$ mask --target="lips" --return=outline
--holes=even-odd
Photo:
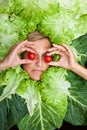
[[[34,73],[42,73],[44,71],[42,70],[33,70]]]

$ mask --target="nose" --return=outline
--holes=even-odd
[[[43,61],[42,57],[38,56],[36,59],[36,65],[41,67],[43,65]]]

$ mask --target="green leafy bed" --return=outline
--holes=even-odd
[[[19,129],[20,130],[53,130],[61,127],[64,120],[74,125],[87,125],[87,82],[83,79],[74,73],[68,70],[58,67],[50,67],[42,76],[40,81],[35,81],[31,80],[27,73],[19,66],[9,69],[0,73],[0,130],[10,130],[8,129],[16,123]],[[45,35],[49,37],[51,42],[58,44],[62,44],[64,42],[70,46],[74,50],[77,59],[80,64],[84,66],[84,65],[87,60],[87,36],[86,32],[87,28],[87,1],[75,0],[71,1],[67,0],[52,0],[46,1],[48,0],[37,0],[33,1],[27,0],[0,0],[0,59],[2,59],[8,52],[11,47],[21,40],[26,40],[27,34],[37,29]]]

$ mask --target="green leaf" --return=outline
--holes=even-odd
[[[79,58],[80,56],[80,61],[79,59],[80,64],[84,66],[84,64],[87,60],[87,32],[86,34],[81,36],[77,39],[73,40],[72,45],[77,51],[77,54]]]
[[[87,1],[85,0],[82,2],[82,0],[74,0],[72,1],[68,0],[64,0],[60,1],[62,0],[57,0],[61,7],[66,8],[64,9],[70,10],[77,16],[75,17],[80,17],[82,15],[87,14],[87,8],[86,10],[87,5]]]
[[[66,44],[70,44],[72,40],[73,40],[86,33],[87,31],[86,32],[87,28],[87,14],[83,15],[81,15],[81,16],[77,18],[74,13],[73,11],[66,9],[62,7],[61,7],[58,9],[60,10],[55,13],[51,15],[48,14],[48,13],[45,15],[44,15],[42,20],[38,26],[38,29],[45,35],[50,38],[51,42],[59,44],[66,43]],[[84,28],[85,25],[85,30]]]
[[[71,88],[69,90],[70,94],[68,96],[68,106],[66,115],[65,120],[70,123],[74,125],[86,125],[87,123],[87,115],[86,117],[87,109],[87,97],[86,99],[87,93],[87,82],[83,79],[77,75],[73,74],[75,73],[69,72],[68,75],[68,79],[71,85]]]
[[[10,9],[11,1],[12,0],[0,0],[0,12],[3,13],[8,13]]]
[[[86,117],[87,109],[87,81],[83,79],[79,76],[72,72],[68,71],[67,79],[70,83],[71,87],[69,89],[70,94],[68,96],[68,106],[66,115],[65,120],[70,123],[74,125],[86,125],[87,123],[87,115]],[[79,62],[83,67],[84,65],[84,64],[87,60],[87,34],[86,34],[82,36],[77,39],[76,39],[72,42],[72,46],[77,50],[78,57],[79,56],[81,57],[79,61]]]
[[[28,111],[30,116],[32,116],[35,108],[38,101],[38,92],[35,88],[35,82],[31,80],[27,79],[29,80],[23,80],[20,84],[16,91],[17,94],[21,96],[21,97],[25,99],[25,102],[27,106]]]
[[[19,68],[21,67],[18,67],[14,69],[8,69],[4,78],[5,78],[6,84],[7,82],[6,86],[3,91],[2,95],[0,97],[0,101],[1,101],[6,98],[11,98],[9,97],[13,94],[15,94],[16,90],[20,83],[24,78],[27,78],[27,76],[25,72],[24,74],[22,69]]]
[[[21,83],[19,88],[17,90],[17,94],[18,94],[23,98],[26,100],[27,106],[29,113],[23,119],[18,122],[18,126],[20,130],[24,130],[22,129],[29,130],[27,129],[34,130],[32,129],[41,130],[54,130],[55,127],[60,128],[61,126],[66,113],[67,107],[67,101],[68,87],[70,87],[70,86],[69,82],[65,81],[64,76],[65,74],[66,76],[66,71],[63,69],[58,69],[58,70],[53,67],[54,68],[50,68],[47,72],[43,74],[41,82],[37,82],[39,83],[33,81],[29,82],[30,81],[25,81]],[[33,110],[33,114],[32,112]]]
[[[11,125],[17,121],[19,126],[20,130],[49,130],[53,130],[57,127],[60,128],[65,117],[65,120],[75,125],[80,125],[87,124],[87,120],[86,116],[87,110],[87,92],[86,94],[87,85],[86,81],[80,77],[69,71],[67,71],[61,68],[55,67],[51,67],[48,71],[42,75],[42,78],[40,82],[34,82],[29,79],[29,76],[19,69],[12,68],[8,70],[4,73],[0,73],[0,84],[1,94],[0,99],[1,107],[0,112],[1,110],[0,117],[2,123],[0,129],[7,129],[7,124]],[[67,0],[49,0],[51,1],[43,0],[30,1],[28,0],[1,0],[0,3],[0,60],[6,55],[9,50],[11,46],[15,45],[18,41],[23,40],[27,37],[28,33],[33,32],[36,28],[45,35],[49,37],[51,42],[54,42],[58,44],[61,44],[65,42],[72,45],[73,48],[75,48],[79,57],[79,62],[82,66],[87,60],[87,35],[83,36],[83,38],[77,38],[80,36],[87,32],[87,1],[75,0],[71,1]],[[12,98],[15,93],[22,97],[25,102],[22,102],[22,105],[19,104],[21,98],[18,98],[19,102],[13,101],[16,103],[13,103]],[[24,114],[20,114],[21,109],[17,109],[25,105],[27,105],[28,112],[24,118]],[[3,102],[5,98],[10,101],[3,106]],[[71,44],[71,41],[76,38],[78,39]],[[6,109],[10,110],[7,113]],[[7,116],[9,120],[7,122]],[[66,99],[68,95],[68,100]],[[66,118],[65,116],[66,113]],[[20,123],[19,121],[20,118]]]
[[[41,100],[41,95],[39,98],[39,101],[34,111],[34,114],[30,117],[28,113],[22,120],[20,120],[17,124],[20,130],[25,130],[23,129],[27,130],[31,129],[30,130],[36,129],[34,130],[46,130],[44,129],[49,130],[54,130],[54,128],[58,127],[59,129],[62,124],[62,117],[63,113],[59,111],[61,110],[58,109],[58,106],[50,105],[52,106],[48,105]]]
[[[27,108],[25,104],[23,99],[19,96],[17,95],[13,95],[11,99],[6,99],[1,102],[0,103],[0,129],[3,130],[7,130],[11,128],[11,127],[17,123],[17,121],[18,121],[22,118],[24,117],[27,112]]]
[[[7,106],[6,101],[2,101],[1,103],[0,101],[0,129],[3,130],[7,130],[8,123],[7,122]]]
[[[25,116],[28,111],[27,112],[27,107],[25,103],[25,100],[19,96],[15,94],[14,96],[13,94],[11,99],[6,99],[7,104],[8,108],[7,114],[8,114],[7,118],[7,122],[8,128],[12,127],[13,125],[17,124],[17,122]]]

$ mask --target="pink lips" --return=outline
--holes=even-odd
[[[42,73],[44,71],[42,70],[33,70],[33,72],[38,73]]]

